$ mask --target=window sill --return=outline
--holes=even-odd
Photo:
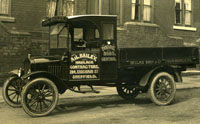
[[[176,30],[181,30],[188,31],[192,31],[196,32],[197,30],[197,28],[196,27],[192,27],[178,26],[173,26],[173,29]]]
[[[0,21],[5,22],[15,22],[15,18],[13,17],[1,16],[0,17]]]
[[[127,22],[124,24],[129,25],[134,25],[143,26],[156,27],[160,27],[158,25],[153,23],[139,22]]]

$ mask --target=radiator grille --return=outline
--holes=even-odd
[[[48,71],[53,74],[60,78],[65,78],[66,76],[65,77],[66,73],[65,69],[61,66],[50,65],[52,66],[48,66]]]

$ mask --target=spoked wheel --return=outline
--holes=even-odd
[[[116,87],[117,89],[117,91],[119,95],[120,96],[125,99],[129,100],[133,100],[139,93],[139,92],[136,88],[135,86],[131,85],[127,85],[127,83],[123,82]]]
[[[12,107],[20,107],[21,105],[21,92],[24,85],[21,79],[22,78],[20,78],[16,76],[11,76],[13,77],[9,77],[4,83],[2,92],[3,98],[6,103]]]
[[[150,88],[149,89],[149,93],[151,97],[151,99],[155,104],[160,105],[166,105],[170,104],[173,100],[175,96],[176,91],[176,87],[173,77],[169,74],[165,72],[161,72],[152,77],[151,82]]]
[[[51,80],[44,78],[37,78],[26,84],[22,92],[22,106],[24,110],[28,115],[33,116],[44,116],[48,114],[53,111],[57,104],[58,100],[58,91],[56,86]]]

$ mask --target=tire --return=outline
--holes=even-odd
[[[163,106],[166,105],[170,104],[173,100],[175,96],[176,92],[176,85],[172,76],[168,73],[164,72],[159,72],[161,73],[158,73],[151,78],[150,83],[151,83],[150,85],[149,92],[152,102],[156,103],[155,104]]]
[[[50,80],[46,78],[37,78],[31,81],[26,84],[22,91],[22,106],[24,110],[29,116],[36,117],[45,116],[52,112],[55,108],[57,104],[58,100],[58,90],[55,84]]]
[[[116,90],[117,88],[118,95],[127,100],[134,100],[135,98],[139,93],[139,91],[135,89],[137,88],[133,86],[127,86],[125,82],[123,82],[119,85],[117,85]]]
[[[3,98],[6,103],[12,107],[16,108],[17,107],[21,107],[21,92],[24,85],[21,79],[22,78],[20,78],[16,76],[11,76],[13,77],[10,77],[5,81],[3,86],[2,91]]]

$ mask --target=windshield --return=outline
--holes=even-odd
[[[70,35],[68,40],[68,36],[68,30],[66,26],[64,25],[66,24],[56,24],[58,25],[54,25],[50,27],[50,48],[67,48],[68,41],[69,39],[70,41],[71,37]]]

